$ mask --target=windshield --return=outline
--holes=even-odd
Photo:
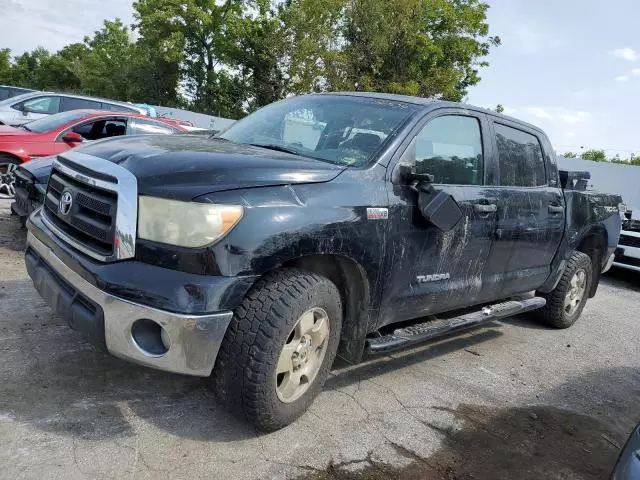
[[[350,96],[310,95],[290,99],[267,106],[229,127],[220,137],[236,143],[258,145],[273,149],[286,151],[341,165],[359,167],[369,164],[385,142],[419,107],[410,103],[376,98]]]
[[[81,119],[89,114],[85,112],[76,110],[76,111],[63,112],[61,113],[50,115],[23,125],[24,129],[33,132],[42,133],[54,130],[70,122]]]

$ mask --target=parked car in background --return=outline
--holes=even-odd
[[[0,101],[5,100],[9,98],[24,94],[26,93],[35,92],[35,90],[19,87],[3,85],[0,85]]]
[[[26,171],[21,172],[18,166],[35,158],[45,157],[58,154],[87,142],[124,135],[149,134],[170,134],[187,132],[187,129],[176,121],[159,118],[151,118],[138,114],[119,112],[108,112],[96,110],[77,110],[49,116],[18,127],[0,126],[0,194],[13,197],[16,189],[15,180],[18,174],[18,188],[24,188],[16,202],[21,202],[27,198],[25,191],[31,191],[30,186],[23,185],[22,180],[26,176],[32,184],[35,179]],[[11,208],[17,213],[28,215],[32,209],[25,207],[32,202],[26,202]],[[41,179],[45,183],[48,176],[47,171]],[[36,196],[35,200],[42,201]],[[31,194],[36,195],[37,190]]]
[[[614,266],[621,268],[640,272],[640,220],[634,219],[632,211],[628,211],[622,225],[622,230],[620,236],[618,248],[616,249],[615,256]]]
[[[133,113],[147,115],[147,110],[125,102],[72,94],[66,94],[47,92],[31,92],[0,101],[0,124],[11,125],[20,125],[53,114],[81,109],[89,109]]]

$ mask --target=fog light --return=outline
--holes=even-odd
[[[161,325],[150,319],[139,319],[132,325],[131,332],[132,338],[135,343],[145,354],[153,356],[160,356],[165,354],[168,350],[170,346],[169,336]]]

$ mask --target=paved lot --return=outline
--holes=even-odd
[[[620,446],[640,416],[640,276],[617,272],[606,277],[596,298],[589,303],[580,322],[571,329],[559,332],[543,328],[521,317],[355,367],[336,369],[310,411],[291,427],[263,436],[223,412],[203,380],[173,375],[137,367],[92,350],[63,320],[52,315],[33,289],[21,262],[24,234],[0,207],[0,479],[170,478],[207,479],[299,478],[303,479],[382,478],[422,479],[605,478],[615,460]]]

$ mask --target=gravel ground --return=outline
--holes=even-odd
[[[579,323],[569,330],[553,331],[520,317],[357,366],[336,368],[313,407],[298,422],[276,433],[260,435],[222,410],[203,380],[169,374],[131,365],[94,350],[46,307],[33,288],[22,263],[25,233],[8,215],[7,201],[0,203],[0,439],[0,479],[170,478],[211,479],[297,478],[302,479],[549,479],[606,478],[628,433],[640,419],[640,325],[637,314],[640,303],[640,276],[618,271],[604,277],[598,295],[590,301]]]

